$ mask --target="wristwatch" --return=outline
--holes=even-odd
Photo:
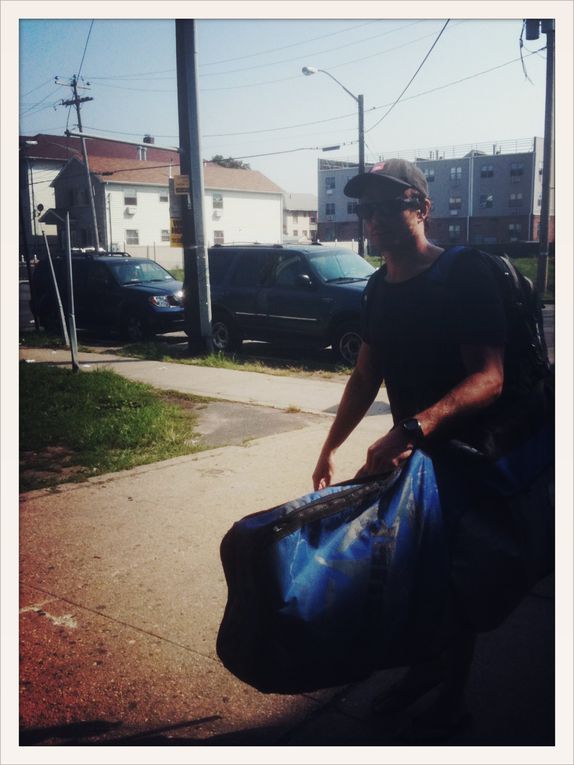
[[[419,445],[424,439],[424,435],[421,424],[417,418],[407,418],[398,423],[398,426],[408,438],[409,443],[415,446]]]

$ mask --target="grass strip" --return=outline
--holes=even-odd
[[[144,384],[130,381],[109,370],[74,373],[70,370],[42,364],[20,363],[20,425],[21,491],[52,485],[65,480],[83,480],[90,476],[121,470],[202,450],[194,430],[197,419],[192,406],[178,406],[163,400],[169,395]],[[53,464],[53,455],[57,455],[58,464]]]

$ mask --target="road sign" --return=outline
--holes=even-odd
[[[189,194],[190,190],[190,184],[188,175],[177,175],[173,177],[174,185],[174,190],[176,194],[180,194],[182,195]]]
[[[183,246],[183,237],[182,218],[170,218],[170,246],[175,247],[179,247]]]

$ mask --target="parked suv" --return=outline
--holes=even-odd
[[[318,245],[302,246],[263,245],[235,246],[217,245],[209,249],[209,264],[213,322],[212,327],[214,348],[221,351],[235,350],[243,339],[313,344],[319,347],[332,346],[337,356],[347,364],[355,364],[361,340],[359,324],[362,292],[374,269],[367,261],[349,250]]]
[[[137,342],[153,334],[184,330],[184,314],[182,284],[160,265],[149,259],[132,257],[127,253],[73,252],[72,261],[75,318],[78,327],[90,329],[103,329],[120,331],[130,341]],[[57,302],[48,260],[41,260],[35,268],[32,283],[32,308],[42,326],[50,330],[56,330],[60,327]],[[65,258],[57,257],[53,261],[63,305],[67,303],[67,272]]]

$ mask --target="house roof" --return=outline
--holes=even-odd
[[[39,133],[33,136],[20,136],[20,143],[25,145],[25,156],[30,159],[40,159],[64,162],[75,156],[81,158],[82,154],[81,139],[75,136],[44,134]],[[86,148],[90,159],[95,156],[131,159],[137,160],[138,146],[133,143],[97,138],[86,138]],[[172,158],[174,162],[178,161],[178,152],[173,149],[167,149],[151,144],[146,144],[147,154],[150,161],[161,161],[165,158]]]
[[[313,194],[299,193],[284,193],[284,206],[286,210],[297,211],[317,211],[318,207],[318,203],[317,196]]]
[[[108,183],[127,183],[135,185],[169,186],[170,160],[149,162],[148,161],[95,156],[89,158],[90,170],[100,181]],[[246,191],[258,193],[271,193],[282,194],[283,190],[260,172],[253,170],[226,168],[210,162],[204,162],[204,187],[210,189],[233,190]],[[171,163],[172,175],[179,175],[179,163]],[[82,158],[75,158],[82,163]]]

